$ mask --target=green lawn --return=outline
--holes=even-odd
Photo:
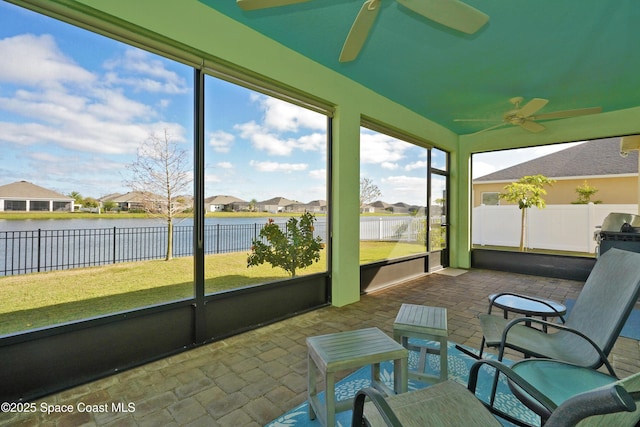
[[[191,297],[194,291],[193,278],[193,262],[191,256],[168,261],[158,260],[117,264],[105,266],[1,277],[0,286],[0,334],[4,334],[56,324]],[[288,277],[285,271],[266,264],[256,267],[247,268],[247,252],[208,255],[205,262],[205,289],[208,294],[245,286],[269,282]],[[423,247],[417,244],[385,242],[361,242],[360,257],[362,263],[391,258],[422,252]],[[326,269],[326,251],[321,251],[321,261],[302,271],[301,275],[321,272]]]

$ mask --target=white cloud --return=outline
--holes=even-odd
[[[233,169],[233,164],[230,162],[218,162],[217,164],[216,162],[216,167],[220,169]]]
[[[95,75],[81,67],[59,50],[54,39],[51,35],[44,35],[38,36],[31,34],[22,34],[0,40],[0,57],[3,61],[0,70],[0,81],[16,84],[43,87],[57,86],[62,83],[71,82],[77,85],[87,85],[93,83],[96,79]]]
[[[295,132],[299,131],[301,128],[319,130],[325,130],[327,120],[325,116],[315,112],[275,98],[259,95],[253,95],[252,100],[259,103],[264,112],[264,124],[267,128],[282,132],[286,131]]]
[[[235,125],[233,128],[239,131],[241,137],[250,141],[257,150],[265,151],[268,155],[287,156],[292,154],[294,150],[311,151],[315,151],[323,149],[326,145],[326,141],[324,135],[318,134],[304,135],[297,139],[293,138],[282,138],[278,133],[271,131],[266,127],[258,124],[254,121],[250,121],[242,124]]]
[[[256,170],[262,172],[284,172],[303,171],[307,169],[309,165],[302,163],[298,163],[294,164],[290,163],[264,162],[256,161],[252,160],[248,163]]]
[[[404,158],[404,152],[412,146],[406,142],[401,141],[381,133],[372,134],[364,132],[360,135],[361,141],[360,152],[361,162],[367,164],[377,164],[398,162]]]
[[[422,169],[426,171],[427,167],[427,162],[426,160],[424,161],[418,161],[405,165],[404,169],[407,171],[410,171],[418,169]]]
[[[234,141],[235,137],[233,134],[228,133],[221,130],[209,133],[209,145],[213,147],[214,151],[219,152],[225,153],[229,152]]]
[[[110,85],[127,85],[132,87],[137,91],[142,91],[158,93],[177,94],[187,93],[189,88],[184,80],[179,75],[172,71],[165,68],[164,63],[160,60],[155,58],[150,54],[141,50],[131,48],[126,51],[122,57],[104,62],[104,67],[108,70],[112,70],[105,75],[105,81]]]
[[[222,180],[219,176],[211,174],[206,174],[205,177],[205,184],[214,184],[222,182]]]
[[[392,170],[398,169],[399,165],[397,163],[389,162],[382,162],[380,165],[383,169]]]
[[[44,144],[55,144],[63,148],[81,151],[109,154],[134,153],[138,145],[152,133],[166,128],[177,140],[184,140],[184,128],[178,124],[157,121],[158,115],[151,106],[126,96],[121,88],[108,88],[95,74],[81,67],[60,51],[53,37],[48,35],[38,36],[26,34],[0,40],[0,57],[12,59],[0,66],[0,80],[8,83],[7,88],[15,90],[13,94],[0,98],[0,109],[5,117],[16,117],[10,121],[0,121],[0,141],[21,145]],[[172,73],[161,70],[147,70],[151,74],[170,78]],[[159,65],[149,57],[153,69]]]
[[[313,179],[318,179],[325,180],[327,179],[326,170],[327,169],[315,169],[317,170],[313,170],[309,171],[309,176]]]
[[[426,196],[426,181],[424,177],[396,176],[390,176],[381,180],[382,185],[381,185],[385,201],[392,203],[398,202],[400,201],[412,204],[423,205],[425,204]]]

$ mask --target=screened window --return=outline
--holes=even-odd
[[[26,193],[24,199],[3,201],[5,211],[25,211],[25,220],[5,221],[0,229],[0,277],[3,295],[0,305],[0,335],[133,309],[193,296],[193,224],[191,220],[193,159],[193,69],[184,65],[0,1],[0,55],[5,61],[0,72],[0,141],[2,145],[3,171],[0,185],[13,185]],[[171,198],[154,188],[135,185],[143,180],[134,172],[160,153],[162,144],[167,142],[184,154],[187,164],[182,173],[187,185],[177,186]],[[25,201],[49,193],[68,196],[81,206],[141,206],[140,214],[103,210],[99,213],[71,213],[68,202],[54,202],[51,214],[49,200]],[[173,209],[173,239],[169,239],[166,214]],[[52,221],[53,216],[67,220]]]
[[[212,76],[206,76],[205,81],[205,236],[205,293],[214,293],[245,286],[272,282],[292,277],[327,271],[328,211],[327,182],[328,116]],[[304,243],[295,248],[292,239],[288,238],[295,228],[300,231]],[[291,249],[272,254],[271,249],[281,244]],[[310,262],[295,262],[306,258]]]
[[[362,126],[360,136],[361,140],[360,145],[360,260],[360,264],[426,252],[427,218],[426,219],[428,149],[367,128]]]

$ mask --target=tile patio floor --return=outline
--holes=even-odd
[[[482,270],[473,270],[456,277],[433,274],[406,282],[400,285],[362,297],[361,301],[342,308],[327,307],[195,349],[41,399],[35,404],[109,404],[119,402],[135,404],[135,412],[129,414],[115,413],[81,413],[21,416],[0,413],[0,425],[27,426],[261,426],[306,400],[306,337],[310,336],[375,326],[391,335],[393,321],[402,303],[442,306],[448,309],[449,340],[479,348],[482,337],[476,315],[487,311],[487,294],[503,291],[513,291],[563,301],[567,298],[576,298],[581,288],[579,282]],[[622,377],[640,371],[640,342],[620,337],[610,357],[617,374]]]

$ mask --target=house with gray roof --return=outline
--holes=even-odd
[[[277,213],[286,211],[286,207],[293,204],[295,204],[298,202],[282,197],[274,197],[274,198],[258,202],[256,206],[257,211],[262,212]]]
[[[72,212],[74,209],[74,200],[73,198],[26,181],[20,181],[9,184],[0,186],[0,211],[47,211],[51,212],[58,211],[67,211]]]
[[[205,209],[209,212],[223,212],[221,211],[229,212],[238,211],[244,209],[248,206],[248,202],[233,196],[225,195],[217,195],[211,197],[205,198]]]
[[[166,205],[166,201],[160,196],[138,191],[132,191],[122,195],[117,193],[113,195],[101,198],[101,202],[110,201],[117,204],[117,209],[124,211],[145,211],[152,212],[159,211],[162,204]]]
[[[570,204],[577,201],[577,188],[585,184],[598,190],[591,200],[607,204],[638,204],[638,151],[630,151],[627,157],[620,156],[620,138],[606,138],[585,142],[566,149],[506,168],[473,180],[473,196],[474,206],[506,203],[498,198],[498,194],[504,191],[504,187],[524,176],[539,174],[557,180],[552,186],[546,188],[547,194],[544,198],[547,204]]]

